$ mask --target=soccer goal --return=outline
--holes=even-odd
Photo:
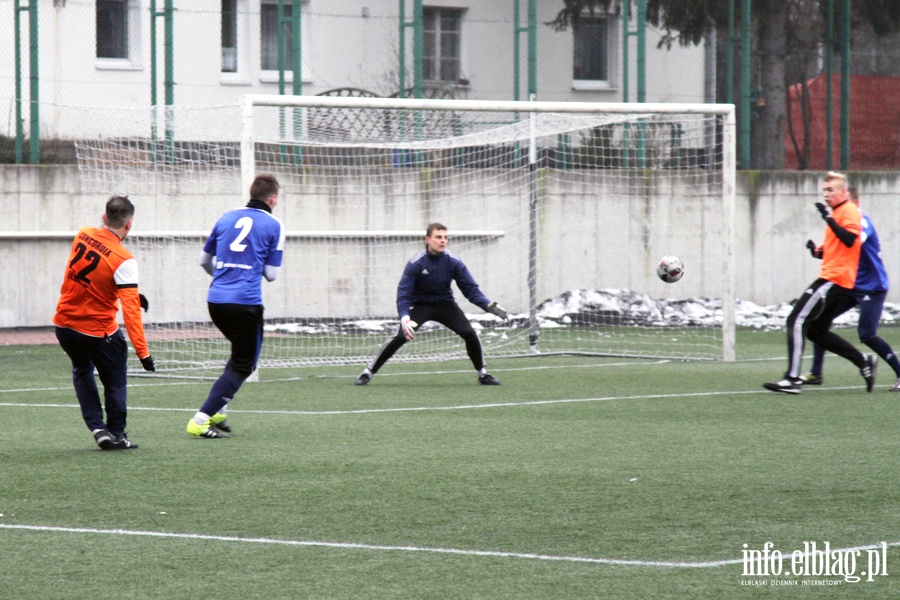
[[[451,251],[464,260],[485,294],[510,310],[508,322],[481,311],[454,289],[457,300],[479,331],[488,358],[554,353],[713,360],[734,360],[734,114],[732,105],[568,103],[247,95],[241,107],[170,107],[164,115],[122,114],[124,136],[77,142],[83,185],[107,193],[129,193],[137,206],[136,226],[129,238],[141,268],[141,289],[152,299],[147,321],[154,354],[165,369],[220,369],[229,347],[208,321],[204,296],[210,279],[196,263],[204,237],[221,212],[245,204],[250,181],[259,172],[273,172],[284,186],[276,213],[289,231],[280,280],[264,284],[267,326],[260,367],[364,364],[397,328],[396,287],[406,261],[424,247],[425,226],[434,221],[447,225]],[[430,323],[393,358],[394,362],[465,358],[464,346],[452,332]],[[656,277],[657,262],[665,255],[678,256],[685,264],[685,276],[673,285]]]

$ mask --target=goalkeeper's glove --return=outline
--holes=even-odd
[[[824,203],[820,202],[815,202],[815,206],[820,213],[823,219],[827,221],[830,215],[827,207]]]
[[[156,370],[155,366],[155,362],[152,356],[148,355],[149,356],[139,359],[145,371],[151,372],[155,372]]]
[[[149,309],[149,303],[145,295],[139,293],[140,306],[146,313]]]
[[[822,259],[822,251],[817,249],[817,245],[811,240],[807,240],[806,246],[809,250],[813,258]]]
[[[508,314],[506,310],[501,307],[496,301],[489,303],[486,310],[490,313],[495,315],[504,320],[508,319]]]
[[[415,334],[415,328],[417,327],[417,323],[411,320],[408,315],[404,315],[401,319],[401,328],[406,339],[408,340],[412,340]]]

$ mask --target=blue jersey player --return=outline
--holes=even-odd
[[[187,426],[187,432],[190,436],[209,438],[226,438],[231,430],[227,420],[226,407],[256,367],[259,358],[263,336],[264,312],[262,297],[262,279],[272,282],[277,278],[282,262],[285,232],[282,222],[271,214],[278,202],[279,182],[272,174],[264,173],[255,178],[249,190],[251,198],[245,207],[227,212],[215,224],[203,248],[199,264],[213,277],[208,293],[208,310],[213,322],[231,344],[231,355],[221,375],[213,385],[206,400]]]
[[[860,341],[871,348],[892,367],[897,378],[890,391],[900,391],[900,362],[887,341],[877,335],[877,331],[889,285],[887,273],[882,260],[879,238],[874,226],[869,218],[863,214],[861,223],[862,227],[862,243],[857,276],[852,294],[847,299],[842,313],[854,306],[859,306],[859,318],[857,331]],[[822,383],[823,366],[825,350],[815,344],[813,362],[810,372],[801,377],[804,385],[818,385]],[[851,186],[848,190],[851,201],[858,205],[859,201],[857,189]]]
[[[367,385],[383,365],[408,341],[412,340],[418,327],[429,321],[436,321],[453,331],[465,341],[468,355],[478,373],[478,383],[485,385],[499,385],[500,381],[487,372],[481,343],[477,333],[452,297],[451,282],[456,281],[457,287],[471,303],[503,319],[507,318],[507,312],[495,302],[490,301],[482,292],[463,262],[446,248],[449,239],[446,226],[439,223],[431,223],[426,230],[425,249],[410,259],[405,268],[398,287],[397,296],[397,308],[400,320],[400,326],[396,335],[383,344],[376,355],[355,381],[355,385]]]

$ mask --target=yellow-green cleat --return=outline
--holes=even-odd
[[[216,427],[211,426],[210,420],[205,421],[203,425],[198,425],[191,419],[188,424],[186,430],[189,435],[194,437],[213,438],[226,438],[230,437],[226,432],[218,430]]]
[[[230,433],[232,430],[227,420],[227,414],[223,413],[217,413],[210,418],[210,423],[218,430],[223,432]]]

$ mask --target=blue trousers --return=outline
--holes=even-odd
[[[859,340],[870,347],[884,360],[891,366],[897,376],[900,377],[900,362],[889,343],[876,334],[879,326],[887,291],[867,291],[855,289],[844,300],[840,308],[840,313],[845,312],[854,306],[859,306],[859,317],[857,329]],[[811,372],[822,377],[825,349],[818,345],[814,345],[814,354]]]
[[[85,335],[73,330],[57,327],[56,336],[61,346],[71,360],[74,389],[81,408],[83,419],[89,430],[108,429],[114,436],[125,433],[127,413],[127,345],[120,329],[112,335],[101,338]],[[101,403],[98,389],[94,375],[95,368],[103,385],[106,414],[106,422],[104,422],[104,407]]]

